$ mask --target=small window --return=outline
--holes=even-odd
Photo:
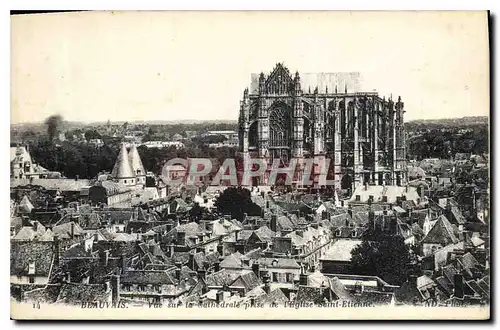
[[[387,203],[388,199],[387,201],[387,196],[385,195],[383,196],[382,197],[382,201],[383,203]]]
[[[127,182],[126,178],[124,181],[125,185]]]
[[[360,201],[360,195],[356,195],[355,197],[356,201]]]
[[[34,284],[35,280],[33,276],[30,276],[29,278],[29,282],[30,284]]]

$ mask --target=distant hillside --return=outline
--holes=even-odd
[[[463,127],[479,125],[488,125],[489,117],[485,116],[473,116],[471,117],[454,118],[436,119],[416,120],[410,121],[406,123],[407,127],[416,126],[431,126],[454,127]]]

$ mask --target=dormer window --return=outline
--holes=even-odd
[[[340,237],[341,235],[341,230],[339,229],[338,228],[335,232],[335,236]]]
[[[351,235],[353,238],[357,237],[357,232],[355,231],[354,230],[351,234]]]

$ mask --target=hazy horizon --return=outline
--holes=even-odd
[[[377,90],[381,96],[402,97],[406,109],[405,120],[445,119],[475,116],[489,116],[489,48],[486,12],[160,12],[86,12],[11,16],[11,124],[43,122],[51,114],[60,114],[66,121],[87,123],[113,121],[237,121],[243,90],[251,85],[251,74],[255,72],[270,72],[277,62],[281,62],[293,72],[344,72],[357,71],[363,74],[365,91]]]

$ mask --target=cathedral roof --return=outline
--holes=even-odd
[[[144,167],[137,149],[135,145],[132,145],[129,151],[128,155],[129,161],[132,167],[134,173],[138,175],[143,176],[146,174]]]
[[[122,146],[116,162],[112,171],[111,175],[115,178],[131,178],[135,177],[135,175],[129,160],[128,153],[125,144],[122,144]]]

